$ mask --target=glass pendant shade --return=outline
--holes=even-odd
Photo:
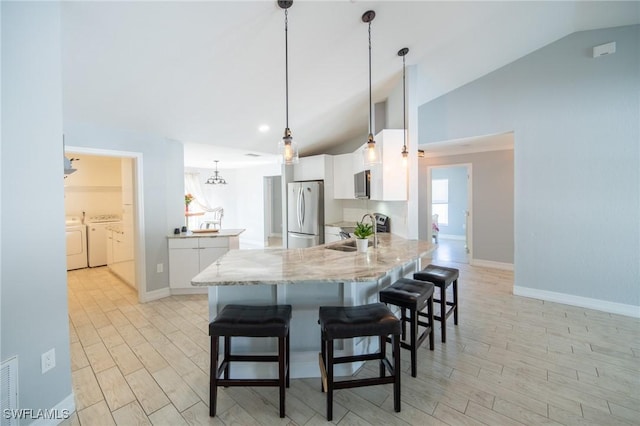
[[[297,143],[293,139],[291,135],[290,129],[286,128],[285,131],[285,135],[279,143],[278,146],[280,157],[282,159],[282,163],[288,165],[293,164],[297,164],[299,161],[299,156]]]
[[[379,149],[372,135],[369,135],[369,138],[363,150],[363,158],[365,166],[369,166],[381,163],[381,154]]]

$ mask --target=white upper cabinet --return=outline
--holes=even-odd
[[[382,159],[382,163],[371,167],[371,188],[370,199],[374,200],[389,201],[407,201],[407,168],[403,163],[401,154],[404,141],[404,133],[402,129],[384,129],[374,137],[381,151]]]
[[[370,199],[380,201],[407,201],[407,169],[403,163],[401,154],[404,141],[404,134],[402,129],[384,129],[375,136],[376,144],[381,153],[382,163],[368,167],[371,173],[370,192]],[[354,199],[354,174],[365,170],[363,155],[365,144],[352,153],[334,156],[334,198],[339,199]]]
[[[355,155],[354,153],[350,153],[346,154],[336,155],[333,158],[334,184],[334,199],[355,199],[354,190],[354,185],[355,163],[354,159]]]
[[[299,159],[299,163],[294,165],[294,181],[324,180],[326,175],[325,166],[326,155],[314,155],[316,156],[303,157]]]

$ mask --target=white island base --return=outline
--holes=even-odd
[[[355,306],[378,302],[378,292],[401,277],[414,272],[419,269],[419,261],[414,259],[389,271],[380,279],[373,281],[341,282],[311,281],[283,284],[222,285],[209,287],[208,297],[209,301],[210,321],[214,319],[219,311],[227,304],[288,304],[292,305],[292,317],[290,325],[290,377],[295,378],[320,377],[318,354],[320,350],[320,327],[318,323],[319,306]],[[231,364],[231,378],[256,378],[277,377],[277,363],[240,363],[236,362]],[[232,353],[273,353],[277,352],[277,338],[251,338],[233,337],[232,342]],[[378,350],[379,341],[377,337],[362,337],[353,339],[337,340],[335,344],[336,356],[344,356],[374,352]],[[335,376],[345,376],[354,374],[362,363],[335,365]],[[221,346],[224,339],[220,338]]]

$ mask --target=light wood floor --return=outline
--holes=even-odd
[[[342,425],[429,425],[433,424],[470,425],[562,424],[625,425],[640,424],[640,321],[626,317],[519,297],[512,296],[513,273],[459,264],[449,264],[460,269],[460,324],[454,327],[452,316],[448,322],[448,342],[440,344],[438,324],[435,351],[429,351],[427,342],[420,348],[418,378],[408,375],[407,351],[403,351],[402,412],[394,413],[390,385],[336,391],[333,422]],[[206,296],[178,296],[139,305],[133,291],[103,268],[73,271],[68,273],[72,366],[72,375],[77,411],[65,424],[83,425],[136,424],[172,425],[189,424],[236,425],[312,425],[325,423],[325,396],[320,392],[318,379],[295,379],[287,391],[286,419],[278,418],[278,393],[272,388],[220,388],[218,418],[208,418],[209,340],[207,334],[208,318]],[[376,374],[377,365],[367,364],[358,375]]]

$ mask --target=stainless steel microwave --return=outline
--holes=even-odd
[[[370,170],[365,170],[354,175],[354,188],[355,198],[360,199],[370,199]]]

